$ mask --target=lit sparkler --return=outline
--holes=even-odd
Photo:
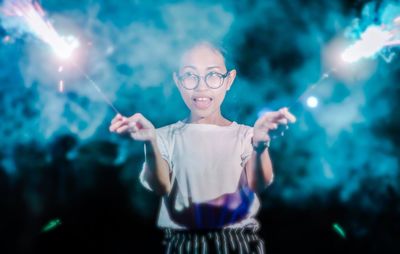
[[[79,41],[73,36],[64,37],[60,36],[50,22],[46,20],[44,10],[38,2],[34,0],[5,0],[1,9],[2,14],[9,16],[19,17],[30,32],[38,38],[49,45],[57,56],[65,60],[71,57],[74,51],[79,45]],[[73,61],[70,62],[77,68],[102,97],[109,106],[119,115],[119,112],[99,87],[86,73],[79,69]],[[59,90],[61,93],[64,89],[64,80],[59,80]],[[62,73],[62,66],[57,70]]]
[[[381,52],[384,48],[389,47],[398,46],[400,45],[400,41],[398,28],[391,30],[385,30],[384,26],[371,25],[361,34],[360,39],[350,46],[343,52],[341,56],[343,61],[350,63],[356,62],[363,58],[370,58]],[[395,26],[399,26],[400,22],[400,16],[395,18],[393,22]]]
[[[332,74],[336,71],[336,68],[332,68],[332,69],[322,74],[317,82],[314,83],[307,87],[307,89],[301,93],[293,103],[292,103],[287,107],[289,110],[295,107],[298,103],[302,103],[303,102],[306,97],[307,99],[307,103],[309,107],[315,107],[318,105],[318,101],[316,97],[312,96],[309,96],[310,92],[312,91],[318,86],[323,83],[326,79],[330,78]],[[280,125],[279,124],[278,129],[274,130],[271,131],[270,135],[271,139],[276,139],[284,136],[285,132],[289,129],[289,125],[287,124],[285,125]]]
[[[341,56],[344,63],[353,63],[365,58],[370,58],[380,53],[384,49],[388,47],[400,46],[400,15],[393,20],[393,25],[395,28],[391,30],[385,30],[383,26],[371,25],[362,33],[359,40],[344,50]],[[290,109],[300,102],[303,102],[306,97],[308,97],[307,104],[311,101],[308,99],[312,98],[311,104],[317,106],[318,102],[316,98],[311,96],[309,97],[310,92],[312,91],[326,80],[331,77],[332,73],[336,72],[340,66],[338,65],[321,75],[318,81],[305,88],[307,89],[287,108]],[[289,129],[289,125],[281,126],[276,130],[272,131],[271,136],[272,139],[283,137],[285,132]],[[383,56],[385,61],[389,61],[393,58],[393,54],[388,58]]]
[[[56,55],[63,59],[66,59],[70,57],[75,49],[79,46],[79,42],[75,38],[71,36],[65,37],[60,36],[51,24],[50,22],[45,19],[45,13],[39,3],[35,1],[26,0],[22,0],[16,1],[6,0],[2,8],[2,13],[9,16],[16,16],[22,19],[26,25],[34,35],[46,43],[52,48]]]

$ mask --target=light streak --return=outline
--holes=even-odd
[[[75,37],[71,36],[64,37],[60,36],[50,22],[45,19],[45,13],[39,2],[32,0],[5,0],[1,10],[2,13],[8,16],[16,16],[22,19],[30,32],[35,36],[50,46],[58,57],[63,59],[67,59],[71,57],[74,50],[79,46],[79,42]],[[72,63],[79,72],[83,75],[102,97],[107,104],[112,108],[115,113],[120,114],[116,108],[102,91],[96,83],[71,60]],[[59,92],[64,92],[64,80],[59,80]],[[57,72],[62,72],[64,67],[60,66]]]
[[[16,16],[22,19],[29,30],[37,37],[49,45],[53,50],[57,56],[63,59],[66,59],[70,57],[75,49],[80,45],[77,39],[71,36],[65,37],[60,36],[49,21],[45,19],[45,13],[40,5],[37,1],[21,0],[18,1],[6,0],[2,8],[2,13],[9,16]]]

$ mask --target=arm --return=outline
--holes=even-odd
[[[163,159],[157,145],[156,139],[151,141],[145,141],[145,161],[144,178],[149,184],[151,189],[155,191],[158,195],[164,195],[169,193],[171,189],[170,176],[170,169],[168,163]]]
[[[277,129],[278,124],[288,124],[288,122],[295,122],[296,118],[289,112],[287,108],[283,108],[278,111],[267,113],[259,118],[254,125],[253,131],[254,129],[252,140],[253,151],[251,157],[245,166],[245,170],[247,177],[249,187],[256,192],[262,192],[266,187],[272,183],[273,177],[273,166],[269,155],[268,148],[270,140],[269,133],[270,130]]]
[[[259,149],[254,149],[252,153],[251,157],[245,166],[245,169],[249,186],[252,190],[256,192],[260,192],[264,190],[268,186],[272,183],[273,177],[273,168],[272,164],[267,147],[259,147]]]
[[[169,164],[163,159],[157,144],[157,138],[156,131],[152,123],[139,113],[137,113],[128,118],[118,114],[111,122],[110,131],[118,133],[118,134],[129,133],[134,140],[140,141],[144,141],[145,145],[145,166],[143,174],[144,180],[146,180],[149,184],[150,189],[161,195],[169,194],[171,188],[169,171],[170,172]]]

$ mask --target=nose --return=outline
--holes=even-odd
[[[199,79],[199,83],[195,90],[200,90],[200,91],[204,90],[208,90],[209,89],[205,81],[205,77],[200,77]]]

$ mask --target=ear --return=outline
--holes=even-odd
[[[178,77],[176,72],[173,72],[173,79],[175,84],[179,89],[179,82]]]
[[[237,73],[235,69],[231,70],[227,78],[227,82],[226,89],[227,91],[230,90],[231,86],[232,86],[234,81],[236,77],[236,73]]]

